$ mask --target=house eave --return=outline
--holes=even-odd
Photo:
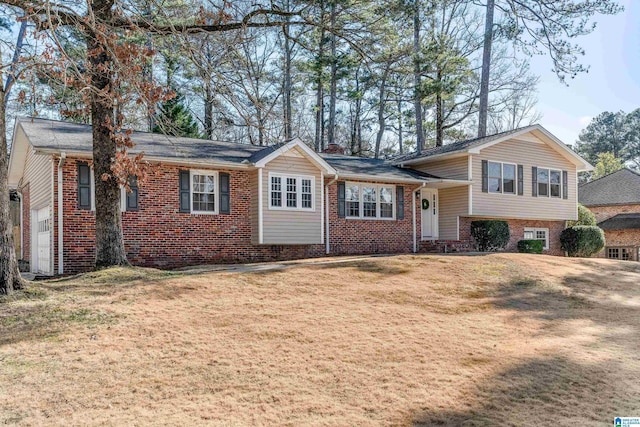
[[[222,162],[210,161],[205,159],[199,160],[157,156],[151,156],[145,155],[142,159],[154,163],[160,163],[169,165],[184,166],[192,167],[193,166],[213,168],[241,170],[252,169],[255,167],[249,163]],[[67,157],[73,157],[85,159],[92,159],[92,152],[84,151],[65,150]],[[55,149],[39,148],[35,150],[36,154],[61,155],[61,150]]]

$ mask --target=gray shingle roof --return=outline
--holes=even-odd
[[[532,129],[536,126],[528,126],[495,134],[483,137],[475,138],[456,142],[437,147],[428,148],[421,153],[413,153],[397,157],[390,159],[394,164],[398,164],[404,162],[421,158],[427,158],[432,156],[452,153],[469,149],[474,147],[483,145],[496,140],[522,131],[528,128]]]
[[[369,175],[381,177],[388,179],[421,179],[425,178],[442,179],[438,177],[430,174],[420,172],[412,169],[400,168],[384,160],[333,154],[320,154],[333,168],[337,170],[339,175]]]
[[[640,229],[640,213],[628,213],[624,214],[619,214],[604,221],[598,223],[598,226],[604,230],[615,230],[636,229]]]
[[[579,187],[578,198],[579,202],[586,206],[614,205],[629,204],[640,204],[640,174],[628,169],[622,169],[618,171],[584,184]]]
[[[170,158],[186,161],[194,160],[221,163],[257,162],[283,146],[285,143],[264,147],[234,143],[187,138],[181,138],[145,132],[133,132],[131,139],[136,144],[131,153],[144,152],[146,156],[153,158]],[[19,118],[18,120],[30,141],[35,148],[63,151],[83,152],[90,153],[92,149],[92,131],[89,125],[35,118]],[[431,178],[439,178],[432,175],[412,170],[397,167],[383,160],[331,154],[320,154],[340,175],[368,175],[383,180],[399,180]]]
[[[202,140],[198,139],[171,137],[166,135],[143,132],[135,132],[130,136],[136,145],[130,152],[135,153],[144,152],[146,156],[152,157],[202,160],[227,163],[240,163],[245,160],[249,160],[253,155],[265,149],[265,147],[234,143]],[[89,125],[42,119],[20,118],[18,120],[30,141],[35,148],[63,151],[92,152],[92,131]]]

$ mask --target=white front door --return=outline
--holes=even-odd
[[[36,258],[33,263],[35,267],[34,272],[48,274],[50,273],[51,256],[50,219],[49,207],[47,207],[36,211],[35,225],[36,247]]]
[[[438,239],[438,213],[439,209],[438,202],[438,189],[425,189],[427,188],[421,190],[421,198],[420,202],[422,231],[422,240],[434,240]]]

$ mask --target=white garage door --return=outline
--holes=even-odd
[[[46,274],[50,273],[51,250],[50,227],[50,220],[49,207],[47,207],[37,211],[37,258],[36,260],[37,272]]]

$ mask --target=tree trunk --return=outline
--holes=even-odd
[[[478,133],[478,137],[482,137],[486,136],[487,132],[488,104],[489,86],[491,59],[491,54],[493,34],[494,0],[487,0],[483,55],[480,94],[479,118]]]
[[[117,148],[109,125],[113,112],[114,105],[112,100],[114,95],[112,61],[107,49],[93,36],[89,35],[87,42],[87,47],[90,52],[97,52],[89,57],[91,65],[91,79],[93,87],[93,92],[91,98],[91,109],[93,140],[93,158],[95,181],[96,261],[96,268],[103,268],[112,266],[129,265],[126,255],[123,238],[120,207],[120,188],[118,182],[112,175],[111,167],[115,159]],[[113,1],[94,1],[93,6],[97,18],[106,22],[112,18],[112,11]]]
[[[423,119],[421,92],[420,88],[421,84],[420,37],[420,0],[415,0],[414,20],[413,24],[414,30],[414,42],[413,46],[414,60],[414,105],[416,125],[416,151],[421,152],[424,148],[424,142]]]
[[[399,150],[399,154],[404,154],[403,139],[403,128],[402,105],[402,101],[400,96],[398,96],[397,104],[398,110],[398,138]]]
[[[330,47],[331,51],[330,92],[329,118],[327,138],[328,144],[330,145],[335,143],[336,109],[337,87],[337,70],[336,47],[336,36],[334,32],[336,23],[336,0],[331,0],[330,19],[330,23],[332,31],[331,34],[331,43]]]
[[[315,147],[317,152],[321,152],[323,150],[324,138],[324,106],[323,79],[322,77],[324,65],[324,42],[325,34],[324,25],[322,25],[320,32],[319,49],[317,59],[316,82],[317,85],[316,100],[315,131]],[[320,21],[324,24],[324,2],[320,1],[321,13]]]
[[[376,137],[375,154],[375,158],[378,159],[379,158],[381,142],[386,128],[385,108],[386,106],[385,100],[386,88],[386,83],[390,69],[390,63],[387,63],[380,83],[378,105],[378,123],[379,127],[378,132]]]
[[[0,294],[8,294],[15,290],[22,288],[23,284],[19,271],[18,266],[13,239],[12,226],[10,218],[10,200],[8,184],[8,158],[6,132],[5,91],[0,86],[0,198]]]
[[[443,145],[444,133],[444,109],[442,93],[441,89],[439,89],[436,95],[436,139],[435,144],[437,148]],[[436,80],[441,83],[442,78],[442,74],[441,70],[438,70]],[[442,86],[438,85],[439,88]]]
[[[206,139],[211,140],[213,139],[213,111],[214,103],[213,96],[210,83],[206,82],[205,84],[204,105],[204,128]]]
[[[290,140],[292,137],[292,117],[291,94],[292,89],[291,74],[291,58],[292,54],[291,43],[289,39],[289,25],[284,25],[284,54],[285,58],[284,83],[284,95],[283,99],[284,103],[284,126],[285,140]],[[286,11],[290,12],[290,1],[286,0],[285,5]],[[290,21],[290,17],[287,16],[286,21],[288,24]]]

